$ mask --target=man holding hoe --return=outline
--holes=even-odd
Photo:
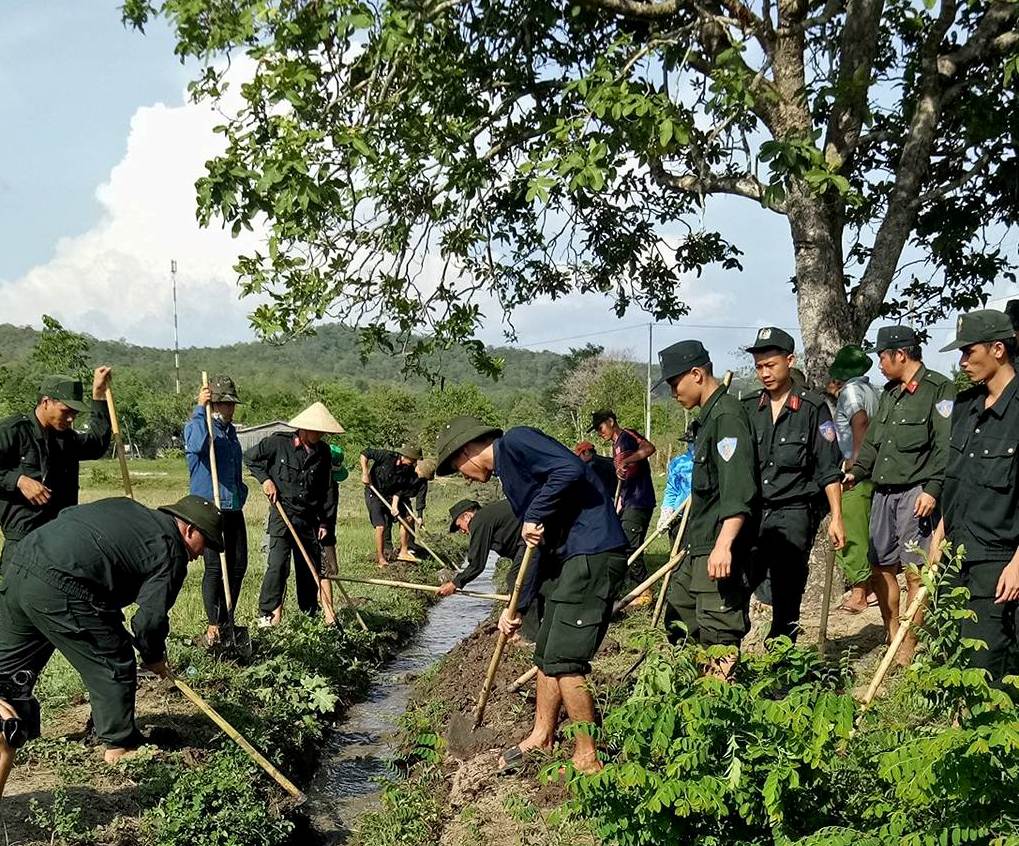
[[[503,634],[512,635],[522,624],[521,615],[534,599],[532,582],[537,582],[544,605],[533,658],[538,669],[536,718],[531,735],[502,753],[500,771],[520,769],[531,750],[551,748],[560,711],[564,706],[571,721],[595,723],[595,704],[587,684],[591,661],[607,630],[615,595],[625,575],[627,541],[612,502],[612,492],[606,493],[590,465],[583,462],[565,446],[537,429],[517,426],[505,432],[470,416],[453,418],[437,435],[438,475],[458,473],[470,480],[484,482],[497,475],[515,516],[522,521],[521,536],[528,545],[542,547],[541,566],[531,571],[515,618],[504,611],[498,623]],[[592,736],[578,732],[572,762],[577,771],[590,774],[602,769]]]
[[[111,372],[110,367],[102,366],[94,370],[90,403],[85,403],[82,382],[70,376],[48,376],[42,379],[36,407],[29,415],[15,415],[0,422],[0,525],[5,539],[0,558],[0,570],[14,553],[17,544],[33,530],[55,519],[63,509],[78,504],[80,461],[101,459],[110,448],[111,424],[106,398]],[[90,410],[88,432],[78,434],[73,427],[77,414]]]
[[[394,496],[398,510],[413,497],[415,514],[421,516],[426,505],[427,481],[416,472],[416,467],[423,457],[420,448],[412,444],[404,444],[396,451],[372,448],[364,449],[360,456],[361,477],[365,488],[365,501],[371,523],[374,528],[377,565],[382,569],[388,565],[387,554],[389,550],[392,525],[399,513],[393,511]],[[414,560],[410,550],[410,532],[400,523],[400,550],[397,556],[399,560]]]
[[[189,494],[176,503],[153,510],[127,498],[112,498],[70,508],[22,541],[8,563],[0,590],[0,714],[3,718],[0,763],[13,764],[12,750],[40,733],[38,701],[33,696],[34,685],[55,650],[60,652],[81,676],[89,695],[96,735],[106,746],[104,760],[111,764],[147,741],[135,724],[135,698],[137,686],[136,649],[145,668],[164,678],[169,675],[165,649],[171,609],[185,580],[188,564],[207,549],[222,550],[221,514],[210,501]],[[137,603],[128,632],[121,610]],[[7,774],[0,772],[0,786]]]

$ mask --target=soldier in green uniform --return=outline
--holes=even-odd
[[[968,664],[986,669],[995,681],[1017,672],[1017,625],[1019,621],[1019,489],[1016,458],[1019,451],[1019,387],[1015,367],[1017,343],[1011,321],[1001,311],[981,310],[959,317],[956,339],[941,351],[961,350],[960,367],[976,385],[960,393],[952,413],[948,463],[943,494],[943,519],[936,532],[934,557],[940,553],[940,539],[945,536],[956,546],[966,547],[959,582],[971,592],[968,606],[975,618],[961,620],[961,636],[983,642],[987,648],[967,651]]]
[[[188,565],[208,548],[223,550],[221,515],[213,504],[192,494],[173,504],[153,510],[127,498],[113,498],[70,508],[23,540],[7,564],[0,590],[0,686],[8,703],[24,721],[27,736],[39,736],[37,703],[32,697],[33,685],[55,650],[60,651],[81,676],[89,693],[96,735],[107,747],[105,758],[111,764],[145,740],[135,725],[136,649],[144,666],[162,677],[168,675],[165,646],[169,628],[169,613],[184,582]],[[137,604],[128,633],[121,609]]]
[[[938,502],[941,496],[947,462],[950,422],[956,390],[950,379],[924,367],[918,336],[907,326],[886,326],[878,330],[876,346],[880,369],[889,381],[884,389],[875,418],[845,481],[847,488],[864,479],[873,479],[874,489],[870,520],[870,559],[874,569],[873,582],[890,641],[899,627],[900,592],[896,574],[900,568],[906,568],[909,603],[920,588],[919,574],[910,566],[923,564],[923,555],[910,549],[914,542],[923,554],[929,552],[933,530],[940,518]],[[898,656],[899,663],[909,663],[916,645],[915,634],[909,633]]]
[[[836,430],[828,406],[820,394],[792,384],[791,377],[795,346],[793,337],[778,327],[763,327],[747,351],[753,355],[756,372],[764,390],[743,400],[753,430],[761,483],[762,508],[760,525],[754,549],[751,582],[753,589],[770,577],[773,616],[769,639],[784,635],[795,640],[799,629],[800,606],[808,578],[810,552],[817,529],[819,515],[818,500],[823,493],[831,513],[828,534],[836,550],[846,541],[841,512],[841,455],[838,448]]]
[[[751,428],[743,407],[714,376],[709,354],[699,341],[687,339],[659,352],[662,380],[668,383],[675,399],[687,409],[701,408],[699,418],[693,423],[694,445],[691,503],[686,536],[687,556],[669,583],[665,621],[671,642],[676,643],[682,636],[674,625],[682,622],[690,639],[704,645],[730,645],[738,647],[749,628],[748,600],[749,555],[759,496],[758,475]],[[726,679],[737,661],[734,657],[716,662],[707,671]]]
[[[111,369],[104,366],[94,370],[91,404],[84,402],[82,382],[69,376],[47,376],[42,381],[35,410],[31,414],[12,416],[0,422],[0,524],[4,537],[4,545],[0,557],[0,570],[4,567],[20,541],[30,532],[55,518],[63,508],[78,504],[79,461],[103,458],[110,446],[111,426],[105,397]],[[91,411],[88,432],[78,433],[72,428],[76,417],[81,411]]]

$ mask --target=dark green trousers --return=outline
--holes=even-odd
[[[624,507],[620,515],[620,521],[627,540],[626,555],[627,559],[636,551],[645,540],[654,510]],[[647,576],[643,553],[628,568],[628,578],[635,584],[642,582]]]
[[[82,678],[88,691],[96,734],[107,746],[130,746],[137,742],[138,734],[135,725],[136,663],[132,641],[119,610],[110,612],[98,610],[87,600],[68,595],[19,566],[8,566],[0,586],[0,678],[27,669],[37,678],[56,649],[60,651]]]
[[[1019,602],[995,604],[996,585],[1007,561],[964,563],[957,582],[971,592],[967,608],[976,613],[976,619],[965,619],[961,621],[961,637],[982,641],[987,648],[969,650],[964,654],[968,666],[986,669],[994,681],[999,681],[1006,675],[1016,673],[1019,668],[1019,649],[1017,645],[1017,624],[1019,620]]]
[[[18,540],[5,538],[3,544],[2,549],[0,549],[0,572],[4,571],[8,565],[17,547]]]
[[[809,557],[817,526],[813,511],[805,504],[772,507],[766,506],[762,514],[760,529],[753,551],[751,575],[751,589],[755,590],[767,580],[770,582],[770,603],[773,609],[773,617],[768,639],[784,635],[795,641],[799,630],[800,608],[809,574]]]

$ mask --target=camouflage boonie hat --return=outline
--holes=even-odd
[[[211,394],[210,400],[214,402],[241,404],[237,394],[237,390],[234,382],[229,376],[223,375],[217,375],[210,381],[209,386]]]

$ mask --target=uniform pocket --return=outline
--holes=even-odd
[[[774,449],[774,460],[777,467],[799,469],[805,465],[807,454],[807,434],[803,434],[780,438]]]
[[[591,596],[595,591],[596,586],[590,565],[589,557],[585,555],[577,555],[564,562],[553,589],[548,597],[555,602],[568,603],[582,602],[585,598]]]
[[[983,485],[994,490],[1005,491],[1009,490],[1013,487],[1015,480],[1015,461],[1016,441],[1009,440],[985,444],[979,448],[979,454],[974,453],[973,460],[979,460],[978,478]]]
[[[700,454],[695,454],[693,461],[692,479],[691,480],[692,490],[701,493],[709,492],[712,488],[711,465],[708,459],[706,450],[702,450]]]
[[[928,417],[917,418],[909,417],[904,418],[900,416],[895,425],[896,433],[894,437],[895,444],[901,451],[919,451],[929,442]]]

